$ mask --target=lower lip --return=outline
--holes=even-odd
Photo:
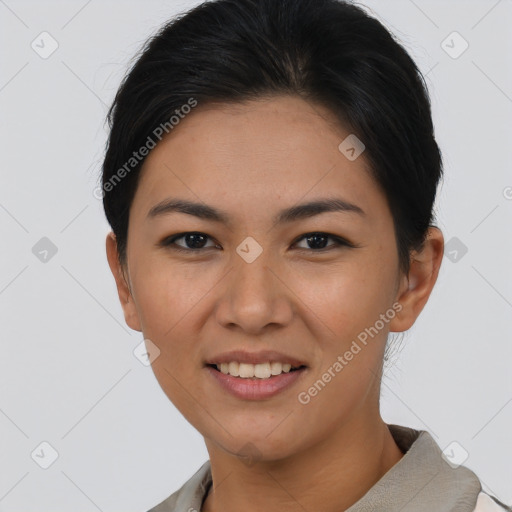
[[[206,369],[226,391],[238,398],[248,400],[260,400],[270,398],[290,387],[299,379],[303,376],[306,368],[302,368],[291,372],[285,373],[265,379],[253,378],[245,378],[235,377],[221,372],[207,365]]]

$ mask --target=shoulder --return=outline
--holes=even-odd
[[[150,509],[148,512],[157,512],[198,511],[201,509],[202,502],[208,491],[212,481],[210,462],[208,459],[199,469],[199,470],[176,491],[170,496],[156,506]]]
[[[500,502],[494,498],[483,492],[480,492],[478,496],[476,506],[473,512],[495,512],[512,511],[512,507],[508,507]]]
[[[419,504],[430,507],[430,510],[447,510],[473,512],[512,512],[512,508],[482,490],[482,483],[475,473],[468,468],[452,461],[451,454],[441,448],[427,431],[420,431],[406,427],[394,425],[388,425],[395,441],[404,454],[402,458],[380,481],[381,492],[385,496],[391,486],[394,490],[393,495],[394,503],[390,504],[390,510],[396,504],[396,496],[400,493],[404,494],[407,504],[413,507]]]

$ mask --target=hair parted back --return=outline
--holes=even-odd
[[[298,96],[327,107],[345,128],[362,140],[366,148],[364,154],[374,178],[385,193],[394,221],[400,267],[406,273],[409,268],[410,251],[421,247],[433,218],[433,209],[438,183],[442,175],[442,157],[435,139],[428,91],[424,78],[409,54],[381,23],[360,7],[342,0],[214,0],[202,4],[168,22],[147,41],[119,88],[107,117],[110,129],[102,171],[103,203],[106,216],[116,236],[120,261],[125,264],[130,207],[136,191],[143,159],[113,187],[107,192],[106,184],[155,130],[192,99],[201,105],[211,102],[233,103],[285,94]]]

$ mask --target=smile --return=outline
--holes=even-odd
[[[224,391],[238,399],[255,401],[269,399],[286,390],[303,378],[308,369],[305,365],[292,369],[291,364],[270,362],[255,364],[233,362],[218,364],[208,364],[205,368],[213,379],[213,383],[216,388]],[[239,374],[232,376],[231,371]]]

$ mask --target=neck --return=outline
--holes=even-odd
[[[403,455],[386,425],[379,416],[371,421],[367,418],[356,419],[340,428],[326,440],[320,442],[299,453],[278,461],[261,461],[249,466],[207,441],[212,471],[213,484],[200,512],[237,512],[241,510],[248,512],[258,511],[279,512],[302,510],[315,510],[326,512],[345,510],[358,501]]]

